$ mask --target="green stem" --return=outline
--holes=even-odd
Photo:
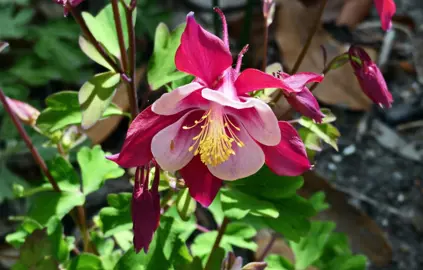
[[[221,241],[228,225],[230,221],[226,216],[223,220],[218,232],[218,234],[214,243],[209,257],[206,264],[205,269],[206,270],[211,270],[212,263],[211,259],[212,259],[216,251],[219,247]]]

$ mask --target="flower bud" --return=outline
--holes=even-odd
[[[355,74],[364,93],[375,103],[382,107],[390,108],[393,101],[392,95],[388,90],[387,85],[383,76],[380,70],[377,66],[371,59],[369,55],[360,47],[352,46],[349,50],[350,63],[354,70]]]
[[[13,99],[6,97],[6,99],[11,109],[16,116],[24,123],[33,126],[36,122],[37,119],[40,114],[40,112],[29,104]]]

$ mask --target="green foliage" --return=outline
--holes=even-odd
[[[228,225],[226,231],[225,231],[220,244],[220,247],[224,249],[225,254],[231,251],[233,246],[248,249],[254,251],[257,249],[257,244],[251,240],[255,236],[257,232],[255,228],[245,223],[241,222],[233,222]],[[207,259],[211,251],[214,242],[217,236],[218,232],[216,231],[212,231],[201,234],[195,238],[194,242],[191,247],[193,255],[202,258],[203,262]]]
[[[36,230],[26,239],[25,243],[21,246],[20,251],[19,261],[11,268],[14,270],[22,270],[26,269],[41,270],[58,270],[59,268],[58,262],[56,261],[52,255],[53,251],[53,247],[49,239],[45,230]]]
[[[265,261],[268,265],[269,266],[265,269],[268,270],[295,270],[294,267],[288,260],[281,256],[277,255],[270,255],[266,257]]]
[[[183,240],[179,238],[175,225],[175,220],[170,217],[162,216],[161,218],[160,225],[154,236],[149,248],[149,251],[146,255],[142,250],[140,253],[136,254],[133,249],[129,249],[121,258],[118,262],[115,268],[117,270],[137,270],[170,269],[187,269],[188,265],[190,265],[193,259],[190,254]]]
[[[329,238],[330,233],[333,231],[336,226],[333,222],[316,222],[318,221],[312,223],[312,225],[307,237],[302,238],[298,243],[292,242],[291,241],[290,245],[295,255],[295,269],[304,270],[320,257]]]
[[[28,32],[27,28],[24,26],[29,23],[34,15],[34,10],[27,8],[28,9],[23,9],[15,13],[13,6],[7,6],[0,9],[0,25],[2,25],[0,36],[1,39],[7,38],[11,38],[15,39],[24,37]]]
[[[73,258],[68,268],[66,269],[71,270],[82,270],[80,269],[89,270],[103,270],[102,263],[100,257],[87,253],[83,253],[77,256],[78,257]]]
[[[105,154],[99,145],[92,148],[84,147],[79,151],[77,155],[77,159],[81,169],[83,193],[87,195],[99,189],[107,179],[114,179],[119,177],[123,175],[125,171],[122,169],[115,163],[106,159]]]
[[[314,133],[315,135],[326,143],[330,145],[336,150],[338,151],[337,141],[340,136],[340,134],[337,128],[331,124],[327,123],[318,124],[316,123],[311,119],[305,117],[301,117],[299,124],[303,126],[305,128]],[[315,137],[311,142],[315,143]],[[329,121],[332,117],[328,117]]]
[[[148,78],[148,82],[152,90],[156,90],[167,83],[184,78],[187,74],[176,70],[175,62],[174,60],[177,48],[179,46],[182,33],[185,28],[185,23],[179,26],[170,34],[168,27],[162,23],[157,26],[155,37],[155,41],[153,54],[149,61],[147,77]]]
[[[179,215],[183,221],[187,221],[194,213],[196,209],[196,203],[194,199],[190,196],[189,191],[186,187],[185,189],[179,192],[176,201],[176,205]]]
[[[132,223],[130,211],[131,211],[131,206],[132,194],[128,193],[122,193],[118,194],[108,194],[108,202],[111,207],[106,207],[101,210],[99,215],[101,220],[103,233],[107,236],[111,236],[119,232],[125,231],[132,228]]]
[[[78,92],[72,91],[62,91],[52,95],[47,98],[46,101],[47,108],[41,112],[37,120],[36,125],[42,130],[47,133],[52,133],[56,131],[64,128],[71,125],[82,125],[82,115],[78,101]],[[114,105],[112,103],[105,111],[102,117],[106,117],[114,115],[127,115]]]
[[[0,203],[1,203],[6,199],[10,199],[15,197],[14,190],[14,186],[18,185],[23,187],[27,186],[26,182],[21,179],[10,171],[6,166],[5,164],[1,163],[0,164]]]
[[[82,15],[88,27],[93,34],[97,41],[98,41],[104,46],[107,51],[116,57],[120,59],[120,52],[118,38],[114,21],[112,5],[109,4],[101,10],[95,17],[87,12],[83,12]],[[119,5],[119,11],[121,20],[122,30],[124,38],[125,47],[128,48],[129,41],[128,40],[128,30],[126,26],[126,15],[124,11],[124,8],[120,2]],[[133,17],[133,25],[135,25],[136,13]]]
[[[111,103],[117,87],[120,81],[120,74],[115,73],[110,71],[105,73],[98,74],[84,84],[79,91],[78,97],[80,106],[82,113],[82,119],[81,126],[85,129],[92,127],[102,116]]]
[[[310,227],[310,223],[308,219],[316,213],[311,203],[296,194],[296,191],[302,186],[303,182],[302,177],[283,177],[275,175],[270,169],[265,166],[257,173],[249,177],[235,181],[230,182],[230,190],[223,189],[221,197],[222,207],[225,213],[229,217],[237,219],[243,218],[248,214],[260,217],[258,224],[261,226],[267,226],[282,234],[287,238],[294,241],[299,241],[302,236],[306,235]]]

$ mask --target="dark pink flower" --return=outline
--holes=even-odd
[[[375,5],[379,15],[381,22],[382,29],[386,31],[390,29],[392,26],[392,18],[396,11],[396,6],[394,1],[392,0],[374,0]]]
[[[40,114],[40,112],[36,109],[30,105],[21,101],[13,99],[6,97],[6,101],[7,101],[10,107],[13,112],[20,120],[26,124],[30,125],[34,125],[35,124],[37,119]]]
[[[286,94],[285,96],[290,105],[296,110],[305,116],[310,118],[314,120],[319,123],[321,123],[324,116],[324,114],[320,111],[320,107],[317,101],[310,91],[305,85],[312,82],[321,82],[323,79],[323,75],[307,72],[303,72],[292,75],[286,74],[288,73],[279,72],[277,76],[283,79],[285,83],[289,85],[291,88],[300,90],[296,93]]]
[[[149,190],[149,172],[144,169],[144,167],[140,168],[138,167],[136,171],[132,202],[131,208],[133,225],[134,238],[133,240],[135,249],[137,253],[142,249],[147,253],[149,245],[155,232],[158,227],[160,219],[160,197],[158,191],[160,172],[157,165],[151,190]]]
[[[298,134],[288,123],[279,122],[269,106],[261,100],[248,96],[248,92],[269,87],[283,88],[286,93],[301,92],[301,89],[293,89],[282,80],[256,70],[252,69],[240,73],[242,54],[246,49],[241,53],[235,68],[232,67],[232,59],[229,47],[226,23],[223,14],[219,11],[224,23],[223,40],[205,30],[196,22],[192,13],[188,14],[186,27],[181,38],[181,43],[176,53],[175,60],[177,69],[195,76],[194,81],[165,94],[138,116],[131,124],[121,152],[107,158],[126,168],[144,165],[153,157],[164,170],[171,171],[179,170],[184,179],[192,197],[206,207],[212,202],[220,187],[223,180],[234,180],[255,174],[266,163],[273,171],[289,175],[300,175],[311,167]]]
[[[387,85],[383,76],[377,65],[373,62],[369,56],[362,48],[354,46],[350,47],[349,52],[350,62],[355,72],[355,74],[364,93],[375,103],[383,107],[390,108],[393,101],[392,96],[388,89]]]
[[[85,0],[52,0],[55,2],[62,5],[64,8],[64,15],[67,16],[69,11],[69,6],[71,7],[75,7]]]

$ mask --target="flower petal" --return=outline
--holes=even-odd
[[[245,98],[247,102],[254,103],[254,108],[238,109],[238,110],[227,107],[225,109],[225,113],[229,114],[236,118],[241,122],[243,127],[245,127],[248,132],[254,139],[262,144],[270,146],[277,145],[280,141],[281,137],[277,119],[275,115],[271,109],[267,104],[260,100],[255,98]]]
[[[238,95],[242,95],[252,91],[267,88],[280,88],[286,91],[287,93],[300,91],[292,88],[282,80],[256,69],[246,69],[240,74],[235,82],[235,87],[237,91]]]
[[[382,29],[386,31],[390,29],[392,26],[392,18],[396,11],[396,6],[394,1],[392,0],[374,0],[376,8],[378,12],[381,22]]]
[[[266,163],[272,171],[279,175],[290,176],[298,176],[312,168],[309,162],[304,145],[294,127],[293,127],[287,122],[280,121],[279,125],[282,138],[279,144],[276,146],[271,147],[262,145],[262,150],[264,151]]]
[[[193,157],[193,152],[189,152],[189,148],[193,143],[193,137],[200,133],[200,126],[189,129],[183,129],[182,126],[185,125],[191,126],[195,120],[199,120],[203,114],[199,110],[195,111],[191,111],[187,113],[177,121],[171,125],[163,129],[156,134],[152,140],[151,149],[153,155],[158,164],[165,170],[174,172],[188,164]]]
[[[305,116],[310,118],[314,120],[319,123],[321,123],[324,116],[324,114],[320,111],[320,107],[317,101],[311,92],[307,87],[303,87],[302,91],[296,94],[285,96],[290,105],[296,110]]]
[[[117,154],[105,157],[115,162],[119,165],[126,168],[141,166],[147,164],[152,159],[151,144],[152,139],[159,131],[177,121],[184,114],[183,112],[170,116],[161,116],[151,111],[151,105],[138,115],[131,124],[128,130],[121,152]]]
[[[175,63],[178,70],[191,74],[202,79],[207,85],[211,86],[223,72],[226,69],[232,64],[232,57],[230,52],[221,39],[205,30],[195,21],[193,11],[187,15],[187,24],[181,38],[181,43],[176,53],[175,59]]]
[[[262,150],[259,145],[255,142],[245,130],[241,129],[240,132],[236,132],[236,134],[240,140],[244,143],[244,147],[239,147],[237,144],[233,143],[233,150],[235,153],[235,155],[231,155],[228,160],[216,166],[207,165],[207,166],[211,173],[215,176],[223,180],[234,180],[247,177],[255,173],[263,166],[265,159],[264,154]],[[240,123],[235,122],[235,124],[239,126]]]
[[[283,79],[284,83],[288,84],[291,88],[296,89],[301,89],[307,84],[313,82],[320,82],[323,80],[324,76],[321,74],[314,73],[310,72],[299,72],[301,73],[297,73],[290,76],[289,75],[285,78]]]
[[[250,99],[245,102],[240,100],[239,99],[238,97],[234,98],[222,92],[206,88],[201,91],[201,93],[203,98],[207,100],[215,102],[223,106],[226,106],[231,107],[235,109],[240,109],[251,108],[255,106],[255,103],[250,100]]]
[[[218,178],[211,174],[207,168],[201,161],[199,156],[195,156],[185,167],[180,170],[180,173],[189,189],[190,194],[194,199],[205,207],[208,207],[213,201],[222,185],[222,180]]]
[[[204,87],[197,82],[193,82],[186,85],[179,87],[168,93],[163,94],[158,100],[153,103],[152,108],[152,112],[162,115],[171,115],[187,109],[192,108],[201,107],[208,103],[208,102],[201,97],[200,93],[196,94],[194,93]]]

